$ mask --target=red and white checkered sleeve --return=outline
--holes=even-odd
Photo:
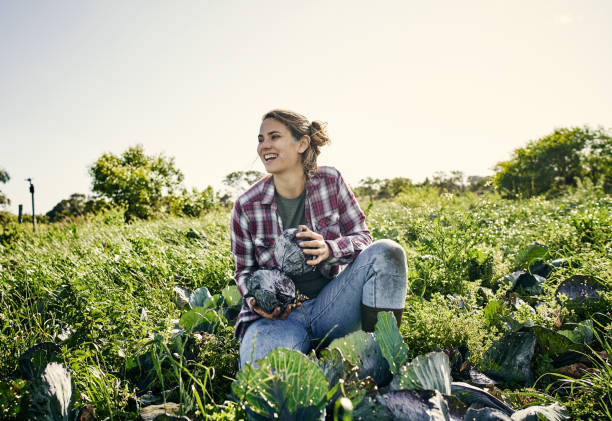
[[[342,237],[334,240],[327,241],[331,250],[334,263],[345,264],[352,262],[357,256],[362,251],[372,243],[371,233],[367,228],[365,222],[365,215],[361,209],[353,193],[345,182],[339,173],[337,180],[338,209],[340,226]]]
[[[254,249],[249,232],[249,222],[248,217],[237,200],[233,208],[231,218],[231,227],[230,231],[231,249],[234,258],[235,268],[235,279],[238,290],[243,296],[247,293],[246,280],[249,274],[255,270],[256,266],[254,255]]]

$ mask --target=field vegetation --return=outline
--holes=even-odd
[[[238,347],[232,328],[241,300],[232,279],[234,268],[230,251],[228,194],[216,204],[212,190],[181,192],[179,171],[169,171],[176,180],[170,193],[159,179],[145,192],[133,191],[136,196],[157,195],[155,201],[143,200],[129,208],[124,190],[133,184],[128,177],[104,199],[75,195],[57,209],[57,222],[40,224],[35,234],[29,224],[19,225],[11,215],[0,213],[0,419],[163,419],[163,413],[182,419],[404,419],[418,407],[424,419],[612,419],[612,259],[612,199],[609,182],[610,165],[603,151],[611,138],[588,131],[602,160],[590,164],[597,174],[581,174],[565,184],[553,173],[555,189],[542,194],[509,162],[503,167],[511,184],[494,186],[487,178],[439,173],[417,186],[404,177],[390,180],[365,179],[355,188],[374,239],[395,239],[407,251],[408,293],[403,320],[398,330],[388,314],[380,315],[375,335],[356,332],[306,356],[277,349],[257,366],[238,371]],[[166,169],[173,161],[145,156],[140,146],[119,157],[107,155],[91,173],[113,174],[113,163],[140,162]],[[562,134],[577,136],[576,130],[556,133],[516,154],[514,161],[564,144]],[[228,187],[256,178],[259,174],[238,172],[228,175]],[[89,200],[104,200],[90,212],[83,212]],[[141,171],[141,190],[149,177]],[[125,195],[113,203],[117,191]]]
[[[177,411],[195,418],[205,413],[212,419],[244,417],[244,409],[232,399],[230,384],[237,375],[237,346],[227,317],[207,329],[181,329],[177,321],[188,312],[177,297],[176,286],[192,291],[205,286],[211,295],[219,294],[232,283],[233,267],[229,247],[228,210],[212,211],[198,218],[172,217],[126,224],[120,211],[112,210],[89,219],[42,226],[37,236],[26,230],[20,239],[3,247],[0,272],[0,347],[1,409],[3,418],[22,418],[30,410],[35,377],[44,367],[37,359],[60,362],[68,368],[73,382],[73,409],[95,411],[97,419],[136,419],[143,408],[168,402],[179,404]],[[554,366],[557,355],[538,350],[528,362],[531,375],[518,381],[501,381],[493,388],[516,409],[536,403],[561,402],[575,418],[587,416],[597,420],[610,415],[610,365],[606,352],[610,350],[610,306],[612,198],[590,182],[558,198],[549,201],[538,197],[512,202],[493,194],[439,194],[435,188],[413,188],[388,201],[363,202],[374,239],[390,238],[399,242],[407,251],[409,271],[409,294],[400,331],[410,359],[434,351],[446,351],[453,363],[486,371],[487,350],[508,332],[532,325],[556,331],[571,330],[590,319],[594,340],[581,348],[584,358],[561,367]],[[519,267],[532,265],[535,261],[517,262],[522,249],[536,242],[546,247],[545,262],[563,258],[568,263],[555,269],[544,281],[540,295],[509,288],[501,279]],[[605,288],[597,300],[573,306],[554,295],[559,283],[577,274],[599,278]]]

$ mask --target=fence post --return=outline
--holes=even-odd
[[[37,230],[37,225],[36,221],[35,208],[34,193],[35,191],[34,186],[32,183],[32,178],[25,179],[30,183],[29,190],[31,194],[32,198],[32,215],[33,229],[35,233]]]

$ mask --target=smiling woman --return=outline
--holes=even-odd
[[[274,110],[264,114],[258,136],[257,152],[270,176],[259,181],[238,198],[232,211],[231,230],[231,245],[236,267],[236,282],[243,297],[243,306],[236,325],[236,336],[241,339],[240,366],[262,358],[275,348],[282,347],[308,352],[313,345],[328,342],[360,328],[372,332],[379,311],[393,311],[399,324],[406,294],[406,263],[404,251],[397,243],[387,240],[374,242],[365,223],[365,217],[352,192],[336,169],[329,167],[317,167],[316,161],[321,147],[330,141],[324,122],[312,121],[297,113],[285,110]],[[282,314],[279,306],[270,313],[263,310],[247,289],[247,279],[258,269],[278,269],[279,265],[274,256],[274,242],[288,228],[298,228],[299,246],[307,257],[306,262],[314,270],[291,276],[297,289],[309,299],[301,303],[288,305]]]

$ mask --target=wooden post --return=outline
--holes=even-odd
[[[31,194],[32,198],[32,215],[33,229],[35,233],[37,230],[37,225],[36,221],[35,208],[34,193],[35,191],[34,186],[32,183],[32,178],[25,179],[30,183],[29,190]]]
[[[18,223],[21,225],[23,221],[23,206],[24,205],[20,204],[18,206]]]

